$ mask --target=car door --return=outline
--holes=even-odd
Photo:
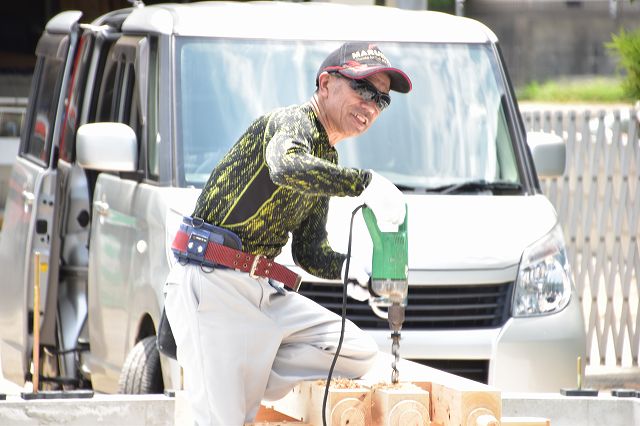
[[[135,172],[133,176],[103,172],[98,176],[94,191],[93,204],[93,219],[90,244],[89,277],[89,333],[91,341],[90,365],[94,388],[107,392],[116,392],[119,374],[127,352],[130,329],[130,299],[136,278],[132,273],[137,256],[139,235],[146,227],[139,222],[133,209],[139,181]],[[136,73],[139,66],[136,59],[147,40],[142,37],[123,36],[114,45],[109,53],[105,67],[105,76],[100,91],[96,122],[122,122],[133,128],[140,142],[142,137],[139,95]]]
[[[0,243],[0,263],[2,296],[0,300],[0,321],[1,355],[4,377],[18,383],[22,383],[29,368],[31,353],[34,309],[38,309],[44,315],[48,286],[50,252],[56,236],[53,232],[53,220],[56,201],[57,173],[56,169],[58,150],[56,144],[64,112],[64,99],[78,39],[80,12],[70,11],[58,15],[49,22],[36,47],[37,61],[33,77],[29,106],[18,155],[11,176]],[[39,278],[40,290],[40,306],[33,308],[33,291],[35,278]]]

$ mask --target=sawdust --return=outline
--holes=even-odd
[[[366,387],[361,384],[351,379],[341,378],[331,379],[331,384],[330,389],[356,389]],[[322,386],[326,386],[326,380],[319,380],[315,383]]]
[[[407,383],[403,382],[393,383],[380,382],[371,386],[371,390],[376,391],[374,390],[383,389],[401,389],[406,387]]]
[[[390,389],[394,390],[401,389],[409,387],[416,387],[410,382],[399,382],[397,383],[381,382],[371,385],[366,385],[362,383],[356,381],[352,379],[341,378],[331,379],[331,389],[352,389],[365,388],[370,389],[373,391],[380,389]],[[317,380],[316,384],[323,386],[326,386],[326,380]]]

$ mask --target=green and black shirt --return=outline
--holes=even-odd
[[[233,231],[241,238],[244,251],[273,258],[278,255],[292,233],[292,253],[295,262],[309,273],[322,278],[339,279],[345,255],[333,251],[328,243],[325,225],[330,196],[358,196],[372,178],[368,171],[337,166],[338,156],[310,103],[276,110],[256,119],[214,169],[197,202],[193,216],[200,217],[210,223]]]

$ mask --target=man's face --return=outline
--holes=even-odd
[[[344,138],[357,136],[365,132],[373,123],[377,118],[381,111],[376,104],[375,100],[365,100],[352,88],[348,79],[335,74],[330,74],[328,84],[328,96],[325,104],[327,117],[330,121],[330,125],[333,129],[341,134]],[[377,90],[384,93],[388,93],[390,88],[390,79],[387,74],[381,72],[368,77],[367,81],[373,85]]]

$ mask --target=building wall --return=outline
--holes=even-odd
[[[628,30],[640,28],[640,1],[630,2],[626,0],[618,2],[618,12],[616,17],[611,17],[609,0],[573,1],[541,0],[466,0],[465,5],[465,15],[483,22],[497,34],[513,81],[516,86],[524,85],[532,81],[541,81],[567,76],[615,75],[616,71],[616,60],[603,45],[611,40],[611,33],[617,33],[622,26]]]
[[[604,45],[619,28],[635,29],[640,27],[640,1],[619,0],[615,3],[605,0],[466,0],[463,4],[464,15],[484,23],[495,32],[499,39],[513,81],[516,86],[522,86],[533,81],[542,81],[567,76],[615,75],[616,71],[616,60],[607,51]],[[63,10],[81,9],[87,19],[92,19],[107,11],[129,6],[126,0],[98,0],[90,2],[83,0],[24,0],[0,5],[0,97],[22,97],[28,95],[35,57],[34,52],[37,41],[48,19]],[[455,0],[429,0],[322,0],[324,1],[379,4],[410,9],[438,8],[454,13]],[[617,4],[617,13],[614,18],[610,12],[610,4]],[[158,3],[164,0],[146,0],[147,4]]]

